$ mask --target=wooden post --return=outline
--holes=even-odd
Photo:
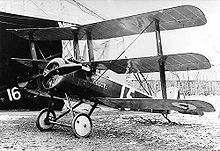
[[[37,58],[36,50],[34,41],[32,35],[29,35],[29,39],[30,49],[31,56],[33,60],[36,60]]]
[[[78,37],[78,33],[74,32],[73,34],[74,36],[73,45],[74,49],[73,47],[74,51],[75,59],[78,61],[80,61],[79,52],[80,54],[79,48]]]
[[[156,35],[157,51],[158,56],[162,56],[161,57],[158,62],[159,63],[159,67],[160,77],[161,87],[163,99],[167,99],[166,84],[165,68],[165,60],[167,59],[163,58],[163,54],[161,40],[160,29],[159,24],[159,20],[155,19],[155,23]]]
[[[89,61],[91,64],[91,61],[94,61],[94,55],[93,48],[92,39],[91,32],[87,32],[87,41],[88,49]]]
[[[29,35],[29,40],[30,50],[31,56],[33,60],[37,60],[37,56],[35,44],[33,39],[32,35]],[[35,63],[37,62],[32,62],[33,68],[33,70],[39,74],[40,72],[40,71],[37,64]],[[40,79],[37,79],[36,82],[38,88],[41,88],[42,84],[41,86],[41,82]]]

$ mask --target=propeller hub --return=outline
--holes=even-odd
[[[43,85],[45,89],[51,89],[55,87],[62,81],[63,77],[63,75],[59,75],[59,71],[58,70],[53,74],[49,74],[50,72],[55,70],[63,65],[67,64],[66,63],[64,59],[60,58],[56,58],[52,60],[51,60],[45,68],[43,74],[44,78],[43,81]]]

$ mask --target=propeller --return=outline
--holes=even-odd
[[[63,79],[64,75],[68,74],[75,71],[80,70],[90,71],[90,68],[85,66],[80,63],[77,63],[71,62],[62,58],[56,58],[52,60],[51,60],[46,67],[43,73],[44,78],[43,79],[43,85],[45,89],[51,89],[59,85]]]

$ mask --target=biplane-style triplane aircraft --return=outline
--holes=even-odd
[[[188,5],[181,6],[149,12],[122,18],[108,20],[100,22],[83,25],[77,25],[70,27],[33,28],[19,29],[9,29],[7,30],[21,37],[30,41],[32,57],[36,53],[34,49],[34,42],[46,40],[73,40],[76,55],[75,59],[56,58],[50,61],[31,59],[24,59],[14,58],[17,62],[35,67],[44,69],[42,75],[42,84],[47,91],[50,97],[48,108],[42,110],[39,115],[36,122],[37,128],[42,131],[51,129],[54,125],[58,125],[71,127],[74,134],[78,137],[87,137],[91,133],[92,127],[92,123],[90,117],[97,105],[102,105],[118,109],[129,109],[132,111],[153,111],[161,113],[169,121],[167,117],[170,110],[174,110],[184,114],[203,115],[204,112],[214,112],[215,110],[211,104],[200,100],[185,100],[179,99],[175,89],[167,89],[166,84],[165,71],[182,71],[208,69],[212,66],[206,57],[200,54],[194,53],[187,53],[164,55],[162,49],[161,38],[160,31],[172,30],[177,29],[204,25],[207,21],[202,11],[196,7]],[[156,32],[157,55],[148,57],[132,58],[99,61],[94,61],[94,54],[92,44],[92,40],[97,40],[114,38],[138,34],[148,33],[149,32]],[[103,73],[108,70],[111,70],[119,74],[159,72],[160,76],[162,94],[162,98],[156,98],[144,92],[139,91],[123,84],[116,82],[109,77],[104,77]],[[68,101],[70,108],[65,112],[63,112],[57,117],[52,107],[53,98],[59,93],[65,94],[64,100]],[[81,61],[79,58],[79,40],[87,40],[89,61]],[[68,113],[71,113],[73,118],[71,124],[61,124],[56,121]],[[87,113],[80,113],[73,111],[83,103],[90,103],[91,107]],[[71,101],[75,101],[75,105],[71,105]],[[103,69],[104,72],[98,72]]]

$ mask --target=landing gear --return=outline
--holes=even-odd
[[[88,114],[84,113],[80,113],[76,114],[78,112],[73,111],[74,109],[84,103],[82,100],[78,101],[73,107],[71,106],[70,99],[67,99],[70,106],[69,105],[69,109],[62,113],[58,116],[56,118],[56,115],[54,111],[52,109],[52,104],[53,96],[51,96],[51,97],[48,104],[48,108],[42,110],[37,118],[36,124],[37,128],[41,131],[44,131],[52,129],[54,125],[57,125],[67,127],[71,127],[73,134],[77,137],[87,137],[91,134],[92,128],[92,121],[90,117],[94,110],[97,106],[97,103],[94,103]],[[70,125],[59,123],[56,121],[69,113],[71,113],[73,119],[71,125],[69,124]]]
[[[75,116],[72,122],[71,129],[72,127],[72,130],[76,137],[88,137],[90,135],[92,128],[92,123],[91,119],[87,114],[83,113],[79,113],[79,114]]]
[[[53,124],[49,121],[54,121],[56,118],[56,116],[54,111],[49,111],[46,107],[46,109],[41,110],[40,114],[38,115],[36,123],[36,127],[41,131],[45,131],[50,130],[53,128],[54,124]]]

